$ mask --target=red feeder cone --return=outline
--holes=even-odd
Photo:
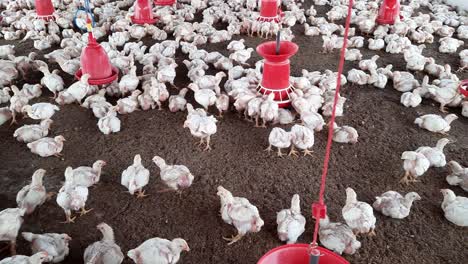
[[[459,86],[459,90],[461,94],[468,98],[468,79],[466,80],[461,81],[460,85]]]
[[[310,245],[308,244],[291,244],[278,247],[270,251],[263,256],[256,264],[307,264],[311,263],[309,259],[310,257],[309,249]],[[326,249],[321,247],[317,247],[316,250],[318,250],[320,254],[320,264],[348,264],[350,263],[340,256]]]
[[[289,95],[292,91],[293,87],[290,83],[290,63],[289,58],[295,54],[298,50],[298,46],[294,43],[289,41],[281,41],[280,50],[278,56],[276,53],[276,41],[269,41],[271,42],[266,42],[259,45],[256,50],[258,54],[262,56],[265,60],[263,68],[263,75],[261,84],[259,86],[259,91],[263,94],[275,93],[275,101],[277,101],[280,107],[286,107],[290,105]]]
[[[38,18],[48,21],[53,20],[55,19],[54,14],[55,10],[51,0],[35,0],[35,5],[37,17]]]
[[[94,85],[101,85],[110,83],[117,79],[118,75],[118,71],[117,68],[111,66],[107,55],[105,51],[96,41],[91,32],[89,32],[88,39],[88,43],[87,47],[83,48],[80,59],[82,68],[77,71],[75,75],[76,79],[80,79],[83,74],[90,74],[89,84]]]
[[[261,2],[260,11],[260,15],[258,19],[256,20],[261,21],[268,21],[266,22],[273,21],[278,22],[281,20],[282,14],[281,8],[282,7],[278,6],[278,1],[276,0],[262,0]]]
[[[152,3],[148,0],[138,0],[135,2],[134,9],[134,13],[132,17],[131,16],[132,23],[137,24],[153,24],[157,22],[157,19],[153,17],[152,7]]]
[[[176,0],[155,0],[155,5],[160,6],[171,6],[175,4]]]
[[[393,25],[399,16],[400,10],[400,4],[399,0],[384,0],[380,8],[378,16],[376,20],[377,24],[388,24]]]

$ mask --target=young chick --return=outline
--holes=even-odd
[[[238,241],[245,235],[250,232],[259,232],[264,224],[264,222],[260,217],[258,209],[253,205],[245,198],[239,197],[234,197],[231,192],[230,192],[221,186],[218,186],[217,190],[217,194],[220,198],[221,202],[221,207],[220,211],[222,219],[226,223],[234,226],[237,230],[238,234],[230,238],[224,238],[225,240],[230,241],[228,245],[230,245]]]
[[[352,229],[345,224],[337,222],[330,222],[330,221],[327,215],[324,219],[320,219],[319,234],[319,239],[321,244],[327,248],[336,252],[339,254],[345,253],[351,255],[355,253],[361,246],[361,243],[357,239],[352,230]]]
[[[278,226],[277,225],[277,230],[278,236],[281,241],[287,241],[287,244],[293,244],[297,242],[297,240],[302,234],[305,230],[306,218],[301,214],[300,205],[300,198],[298,194],[294,194],[294,195],[291,201],[291,209],[284,209],[277,213],[276,221]]]
[[[142,165],[142,161],[141,157],[138,153],[137,155],[135,155],[133,164],[126,169],[122,172],[121,181],[121,185],[125,186],[128,189],[130,194],[133,195],[137,190],[137,198],[142,198],[146,196],[144,190],[143,192],[143,188],[148,184],[149,180],[150,173],[148,169],[147,169]]]
[[[72,238],[66,234],[49,233],[41,234],[36,234],[28,232],[22,232],[22,235],[25,240],[31,243],[31,249],[34,254],[41,252],[46,252],[48,255],[49,262],[56,263],[63,261],[69,253],[69,242]]]
[[[442,189],[441,191],[444,197],[443,201],[441,205],[445,216],[447,220],[458,226],[462,226],[464,227],[468,226],[468,197],[456,196],[454,192],[449,189]]]
[[[184,189],[190,187],[194,179],[194,177],[186,166],[182,165],[168,165],[160,156],[155,156],[152,160],[160,169],[160,176],[162,181],[172,190],[179,191],[180,189]]]
[[[444,134],[448,133],[451,127],[450,125],[454,120],[458,119],[457,115],[453,114],[446,115],[443,119],[441,116],[433,114],[427,114],[416,118],[414,123],[418,125],[420,127],[432,132]]]
[[[0,241],[6,241],[10,243],[10,251],[11,255],[16,255],[16,239],[20,228],[23,222],[23,217],[26,211],[26,208],[21,209],[19,208],[8,208],[0,211]]]
[[[346,203],[342,210],[342,215],[347,224],[353,231],[356,235],[365,233],[369,233],[369,235],[373,236],[375,235],[374,228],[375,230],[376,219],[374,215],[372,207],[368,203],[362,202],[357,200],[357,196],[354,190],[348,187],[346,190]]]
[[[461,166],[458,162],[454,161],[451,161],[447,163],[450,171],[450,173],[446,178],[446,180],[450,185],[455,186],[457,185],[461,187],[464,191],[468,192],[468,168],[465,168]]]
[[[85,250],[83,258],[85,263],[90,264],[119,264],[123,262],[124,256],[119,246],[115,243],[114,232],[110,226],[105,223],[99,223],[96,228],[101,232],[103,237],[100,241],[97,241],[87,247]]]
[[[26,214],[31,214],[35,209],[37,207],[43,204],[46,200],[47,196],[45,187],[43,185],[43,178],[46,171],[42,169],[39,169],[34,172],[32,176],[32,180],[30,184],[23,187],[18,193],[16,199],[18,206],[18,208],[22,208],[26,209]]]
[[[416,192],[412,192],[408,193],[403,197],[402,195],[397,192],[393,191],[388,191],[379,196],[376,197],[376,201],[373,204],[373,208],[378,211],[385,215],[395,219],[402,219],[408,216],[413,203],[416,200],[421,200],[421,198]]]
[[[27,144],[27,146],[31,151],[33,153],[38,155],[42,157],[48,157],[53,156],[60,157],[61,155],[60,151],[61,152],[63,148],[63,142],[66,141],[63,136],[57,136],[53,138],[51,138],[47,137],[39,139],[33,142]]]
[[[154,263],[163,264],[174,264],[178,262],[182,251],[191,251],[186,241],[180,238],[176,238],[171,241],[157,237],[149,239],[144,242],[138,247],[127,252],[127,256],[131,259],[137,264],[150,264]]]

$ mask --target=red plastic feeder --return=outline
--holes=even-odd
[[[461,81],[460,85],[459,86],[459,90],[461,94],[468,98],[468,79],[466,80]]]
[[[386,24],[393,25],[398,17],[400,17],[400,4],[399,0],[384,0],[380,8],[378,16],[375,21],[379,24]]]
[[[275,248],[265,254],[256,264],[307,264],[311,263],[309,259],[310,259],[309,250],[309,244],[289,244],[291,245],[286,245]],[[350,264],[345,259],[329,250],[321,247],[316,248],[320,253],[320,264]]]
[[[260,21],[270,22],[271,21],[280,22],[281,18],[282,18],[283,14],[277,0],[262,0],[261,2],[260,11],[260,15],[257,20]]]
[[[275,41],[269,41],[271,42],[266,42],[259,45],[256,50],[258,54],[262,56],[265,60],[263,68],[263,76],[262,81],[258,88],[260,93],[264,94],[275,93],[275,101],[277,101],[280,107],[286,107],[290,105],[290,100],[289,95],[294,89],[290,82],[290,63],[289,58],[293,56],[298,51],[298,47],[295,43],[288,41],[281,41],[280,44],[279,54],[276,53],[276,48],[277,46]]]
[[[105,51],[96,41],[91,32],[88,32],[88,43],[87,47],[83,48],[80,59],[82,68],[77,71],[75,75],[76,79],[80,79],[83,74],[90,74],[89,84],[94,85],[100,85],[107,84],[112,82],[118,78],[118,70],[110,64],[108,57]]]
[[[155,5],[160,6],[171,6],[175,4],[176,0],[155,0]]]
[[[137,0],[134,6],[134,12],[133,16],[131,16],[132,23],[137,24],[153,24],[157,22],[157,19],[153,17],[152,7],[152,3],[148,0]]]
[[[35,0],[35,6],[37,17],[37,18],[42,19],[48,21],[53,20],[55,19],[54,14],[55,10],[51,0]]]

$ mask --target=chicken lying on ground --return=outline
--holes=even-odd
[[[330,222],[330,221],[327,215],[324,219],[320,219],[319,234],[319,239],[321,244],[327,248],[336,252],[340,254],[344,253],[352,255],[361,247],[361,243],[358,241],[351,228],[345,224],[337,222]]]
[[[13,135],[19,142],[30,143],[45,137],[48,135],[50,127],[53,122],[53,121],[49,119],[44,119],[46,120],[42,120],[40,124],[30,125],[25,125],[21,127],[16,130],[15,131]]]
[[[221,207],[220,211],[222,219],[226,223],[232,225],[236,228],[238,233],[236,236],[232,236],[232,238],[223,238],[228,241],[230,245],[238,241],[249,232],[259,232],[264,224],[264,222],[260,217],[258,209],[253,205],[245,198],[239,197],[234,197],[231,192],[230,192],[221,186],[218,186],[217,190],[218,190],[217,194],[220,198],[221,202]]]
[[[16,256],[6,258],[0,261],[0,264],[39,264],[45,262],[47,262],[49,258],[48,254],[45,252],[39,252],[31,256],[18,255],[14,255]]]
[[[333,141],[340,143],[350,143],[352,144],[357,143],[358,139],[358,133],[356,129],[352,127],[348,126],[338,126],[335,122],[333,125]]]
[[[147,240],[135,249],[129,250],[127,254],[129,258],[133,260],[137,264],[150,264],[154,263],[163,264],[175,264],[179,261],[181,252],[184,251],[191,251],[186,241],[180,238],[176,238],[171,241],[164,239],[156,237]]]
[[[66,234],[49,233],[41,234],[35,234],[28,232],[23,232],[22,235],[25,240],[31,243],[31,248],[33,253],[46,252],[48,255],[48,261],[54,263],[62,262],[69,253],[69,242],[72,238]]]
[[[148,184],[149,180],[150,173],[148,169],[147,169],[142,165],[142,161],[141,157],[138,153],[137,155],[135,155],[133,164],[123,171],[121,177],[121,185],[125,186],[128,190],[131,195],[134,195],[135,192],[137,192],[137,198],[142,198],[147,196],[143,190],[143,186],[144,187]]]
[[[23,217],[26,211],[25,207],[22,209],[16,208],[7,208],[0,212],[0,241],[6,241],[10,243],[10,251],[11,255],[16,255],[16,239],[18,235],[19,230],[23,222]]]
[[[420,147],[415,151],[422,154],[428,159],[430,163],[430,167],[444,167],[446,164],[446,159],[445,155],[443,151],[445,146],[451,142],[448,138],[443,138],[437,141],[436,147],[431,147],[423,146],[425,147]]]
[[[450,173],[446,178],[446,180],[450,185],[455,186],[457,185],[461,187],[464,191],[468,192],[468,168],[465,168],[461,166],[458,162],[454,161],[451,161],[447,163],[450,171]]]
[[[48,157],[53,156],[60,157],[61,155],[60,151],[61,152],[63,148],[63,143],[65,140],[63,136],[57,136],[53,138],[46,137],[27,144],[27,146],[31,151],[33,153],[38,155],[42,157]]]
[[[90,187],[98,183],[102,172],[102,168],[106,165],[106,162],[102,160],[97,160],[97,161],[93,163],[92,167],[82,166],[73,169],[73,181],[75,185],[79,186]]]
[[[102,239],[90,245],[85,249],[84,256],[84,262],[87,264],[119,264],[123,262],[124,256],[119,246],[115,243],[114,232],[110,226],[105,223],[100,223],[97,228],[102,234]]]
[[[277,230],[278,236],[281,241],[287,241],[287,244],[293,244],[297,242],[297,240],[302,234],[305,230],[306,218],[301,214],[300,205],[300,198],[298,194],[295,194],[292,199],[290,209],[284,209],[277,213],[276,221],[278,226],[277,225]]]
[[[351,228],[356,235],[360,234],[369,233],[370,236],[375,236],[374,228],[375,230],[376,219],[373,212],[373,208],[368,203],[362,202],[357,200],[357,196],[355,192],[352,188],[346,188],[346,203],[342,210],[343,219],[345,220],[347,225]]]
[[[462,226],[464,227],[468,226],[468,197],[456,196],[454,192],[448,189],[442,189],[441,191],[444,197],[443,201],[441,205],[445,216],[447,220],[458,226]]]
[[[373,208],[377,211],[381,212],[384,215],[397,219],[402,219],[408,216],[411,208],[415,200],[421,200],[421,198],[416,192],[412,192],[408,193],[403,197],[402,195],[397,192],[393,191],[388,191],[379,196],[376,197],[376,201],[373,204]]]
[[[453,114],[450,114],[443,118],[441,116],[433,114],[427,114],[416,118],[414,123],[418,125],[420,127],[432,132],[438,133],[445,134],[449,131],[451,127],[450,125],[454,120],[458,119],[457,115]]]
[[[27,113],[27,115],[31,118],[36,120],[40,120],[51,119],[52,117],[55,113],[55,111],[59,111],[59,107],[55,105],[48,103],[35,103],[37,104],[23,106],[22,111],[23,113]]]
[[[64,186],[60,189],[56,199],[57,203],[64,211],[66,216],[66,221],[63,223],[73,223],[76,217],[71,218],[72,210],[77,211],[81,209],[81,216],[86,214],[93,209],[86,210],[85,208],[86,202],[88,198],[88,188],[83,186],[76,186],[73,181],[73,170],[71,167],[67,167],[65,171],[65,182]]]
[[[26,214],[31,214],[35,209],[37,207],[43,204],[46,200],[47,196],[51,197],[51,194],[48,195],[44,186],[43,185],[43,178],[46,172],[46,171],[42,169],[37,169],[32,176],[32,180],[30,184],[23,187],[18,193],[16,199],[18,206],[18,208],[22,208],[26,209]]]
[[[180,190],[190,187],[194,179],[194,177],[186,166],[182,165],[168,165],[160,156],[155,156],[152,160],[160,169],[160,175],[161,179],[169,188],[168,190],[182,191]]]

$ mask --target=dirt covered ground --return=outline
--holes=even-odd
[[[213,149],[210,153],[200,151],[189,131],[182,128],[186,113],[169,113],[166,106],[164,111],[140,111],[121,116],[122,132],[107,136],[99,132],[96,119],[90,110],[74,105],[66,105],[54,117],[51,135],[63,135],[66,139],[62,158],[41,158],[31,153],[25,145],[18,142],[11,136],[16,128],[32,121],[26,119],[13,126],[4,125],[0,127],[0,210],[16,206],[15,197],[20,188],[29,183],[32,173],[39,168],[47,169],[45,184],[48,191],[58,191],[64,179],[63,173],[66,167],[88,166],[98,159],[107,161],[101,181],[96,187],[91,188],[87,207],[95,209],[90,213],[77,219],[75,224],[62,224],[64,213],[52,198],[26,219],[20,231],[68,233],[73,239],[70,244],[70,254],[63,263],[81,263],[84,250],[91,243],[102,238],[95,226],[104,221],[114,228],[117,242],[124,253],[152,237],[174,238],[181,237],[187,240],[191,251],[182,255],[180,263],[254,263],[267,251],[281,244],[276,235],[276,212],[289,206],[292,194],[300,193],[302,210],[308,221],[305,232],[299,242],[309,243],[312,238],[313,221],[310,216],[310,204],[317,199],[327,131],[317,132],[313,157],[281,158],[263,151],[267,146],[270,129],[254,128],[252,123],[240,119],[234,111],[218,121],[218,131],[212,139]],[[359,142],[354,145],[334,144],[326,192],[326,201],[332,221],[342,221],[341,209],[345,202],[345,187],[355,188],[359,200],[372,203],[375,196],[389,190],[405,193],[416,190],[423,200],[415,202],[410,216],[403,220],[394,220],[377,213],[377,237],[359,237],[363,247],[353,256],[344,256],[352,263],[377,263],[384,264],[407,263],[465,263],[468,258],[467,242],[468,230],[453,225],[446,220],[440,207],[442,200],[440,189],[449,187],[445,180],[448,168],[431,168],[422,178],[422,182],[406,186],[398,183],[403,173],[400,153],[423,146],[433,146],[441,136],[418,128],[413,122],[420,115],[432,113],[441,114],[433,101],[425,100],[418,108],[406,108],[400,104],[400,93],[393,89],[391,81],[384,90],[363,86],[344,86],[341,94],[347,98],[345,116],[338,118],[338,123],[354,126],[359,131]],[[228,246],[222,238],[235,233],[235,229],[222,221],[218,214],[220,204],[216,192],[217,185],[222,185],[238,196],[246,197],[258,208],[265,224],[261,232],[249,235],[236,244]],[[334,54],[321,54],[322,37],[305,37],[302,26],[296,26],[294,40],[300,47],[298,54],[292,58],[292,75],[299,76],[301,69],[337,71],[338,51]],[[156,193],[164,187],[159,177],[159,170],[150,160],[155,155],[162,156],[170,163],[187,165],[195,176],[194,185],[180,195],[171,192]],[[141,200],[129,195],[120,184],[120,173],[131,164],[135,154],[142,154],[144,164],[151,172],[150,184],[145,188],[149,196]],[[457,142],[446,147],[447,160],[456,160],[468,167],[468,119],[461,116],[460,109],[450,109],[462,118],[453,122],[449,137]],[[449,63],[456,70],[459,66],[458,54],[439,54],[436,41],[424,50],[423,55],[434,57],[439,64]],[[379,66],[394,64],[394,70],[404,70],[403,56],[377,52],[382,57],[378,62]],[[16,45],[17,55],[26,55],[32,48],[32,42],[8,42],[1,40],[0,44],[12,43]],[[183,86],[188,84],[185,66],[180,63],[176,85]],[[31,253],[26,241],[18,238],[18,253],[27,255]],[[217,50],[225,54],[227,43],[203,46],[209,51]],[[254,47],[264,39],[242,36],[249,47]],[[51,101],[49,92],[44,92],[43,96],[35,101]],[[376,53],[363,48],[364,59]],[[68,85],[74,81],[72,77],[62,74]],[[346,72],[358,64],[346,62]],[[451,187],[457,194],[467,196],[457,187]],[[250,61],[251,65],[260,58],[256,53]],[[31,77],[33,83],[39,82],[41,75]],[[328,8],[317,8],[320,14],[324,14]],[[468,73],[460,73],[460,79],[468,78]],[[132,263],[127,257],[123,263]],[[185,59],[179,55],[178,61]]]

